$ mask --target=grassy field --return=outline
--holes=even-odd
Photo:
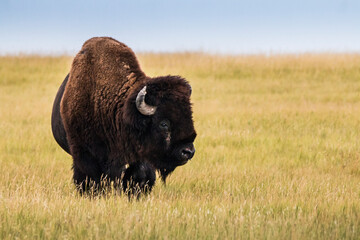
[[[56,143],[51,134],[50,121],[52,103],[58,88],[69,70],[72,57],[38,57],[34,56],[0,57],[0,239],[356,239],[360,239],[360,55],[238,56],[215,56],[193,53],[179,54],[141,54],[139,59],[143,69],[150,76],[170,74],[182,75],[191,82],[193,90],[194,118],[198,136],[195,142],[197,152],[191,162],[175,170],[165,186],[158,180],[152,193],[138,201],[130,201],[124,196],[111,195],[107,198],[87,198],[78,195],[72,183],[71,158]]]

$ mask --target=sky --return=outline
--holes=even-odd
[[[136,52],[164,52],[197,51],[208,52],[218,54],[263,54],[321,52],[355,52],[360,53],[360,0],[217,0],[183,0],[179,1],[163,0],[149,0],[129,1],[104,0],[100,1],[88,0],[0,0],[0,55],[13,54],[75,54],[87,39],[96,36],[110,36],[126,44]]]

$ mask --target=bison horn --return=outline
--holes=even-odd
[[[152,106],[145,103],[146,89],[148,87],[144,86],[139,92],[136,99],[136,106],[138,110],[141,114],[149,116],[155,114],[157,108],[156,106]]]

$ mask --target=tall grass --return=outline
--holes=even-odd
[[[40,57],[36,56],[0,57],[0,239],[255,239],[360,239],[360,55],[338,55],[218,56],[196,53],[177,54],[140,54],[139,59],[144,71],[151,76],[172,74],[185,76],[193,87],[194,118],[198,136],[195,143],[196,152],[194,159],[186,165],[178,168],[169,178],[166,187],[158,180],[153,192],[137,201],[128,201],[127,197],[115,195],[95,198],[82,197],[77,194],[71,180],[71,157],[61,150],[52,137],[50,123],[52,103],[58,88],[69,70],[72,57]]]

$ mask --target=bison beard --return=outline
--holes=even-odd
[[[52,129],[55,139],[62,148],[73,157],[73,179],[80,192],[85,192],[93,186],[97,189],[103,183],[113,182],[115,187],[121,187],[130,194],[150,192],[155,182],[155,171],[159,172],[163,181],[176,167],[184,164],[193,157],[195,150],[193,144],[196,134],[193,124],[190,99],[191,87],[185,79],[177,76],[170,76],[151,78],[143,73],[132,50],[125,45],[111,38],[103,37],[91,39],[85,42],[81,50],[75,57],[69,74],[61,85],[54,102],[52,117]]]

